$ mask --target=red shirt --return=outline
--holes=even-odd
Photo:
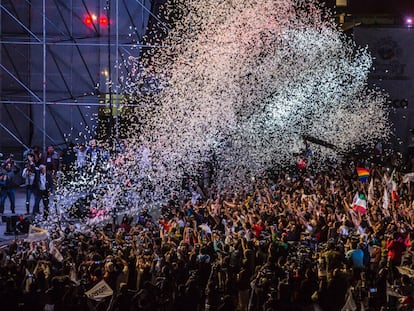
[[[254,226],[253,224],[252,230],[253,228],[256,237],[259,237],[264,228],[261,226],[256,224]]]
[[[163,226],[165,231],[168,232],[170,228],[170,227],[167,222],[166,222],[162,220],[159,221],[162,226]]]
[[[398,265],[401,263],[402,255],[406,248],[401,238],[400,239],[387,241],[386,245],[388,249],[388,257],[394,264]]]

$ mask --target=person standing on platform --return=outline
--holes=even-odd
[[[101,160],[101,151],[96,140],[92,139],[89,143],[89,146],[86,153],[88,165],[92,173],[96,171],[95,170],[100,168]]]
[[[61,162],[63,174],[64,173],[67,177],[72,177],[73,172],[72,172],[76,163],[76,152],[77,154],[76,145],[72,142],[70,142],[68,146],[62,153],[62,164]]]
[[[47,152],[44,158],[44,163],[46,166],[47,171],[51,173],[52,175],[58,171],[59,167],[59,155],[55,150],[53,145],[49,145],[47,148]]]
[[[34,156],[34,160],[36,167],[43,163],[43,155],[41,151],[39,146],[36,145],[32,147],[32,152]]]
[[[24,180],[24,184],[26,188],[26,214],[30,214],[30,200],[32,197],[32,193],[35,197],[36,196],[35,191],[36,191],[34,181],[35,183],[36,172],[39,168],[36,166],[35,161],[35,157],[33,153],[28,153],[26,157],[26,163],[22,173],[22,176]]]
[[[0,204],[0,214],[4,213],[5,202],[8,197],[10,201],[10,208],[12,213],[15,214],[15,193],[18,183],[16,178],[19,171],[19,169],[16,165],[11,154],[10,156],[6,161],[0,172],[1,197]]]
[[[57,173],[60,169],[60,155],[55,150],[53,145],[48,145],[46,154],[44,157],[44,163],[43,163],[46,167],[47,172],[50,173],[50,174],[54,181],[56,181],[57,175],[58,177]],[[53,193],[54,191],[53,184],[51,190],[49,191]]]
[[[28,154],[27,155],[27,160],[24,170],[23,168],[22,177],[23,177],[25,181],[26,193],[26,213],[29,214],[30,212],[30,200],[33,193],[35,196],[35,178],[36,172],[38,169],[35,164],[34,159],[34,154],[30,153]]]
[[[39,169],[36,174],[34,183],[36,188],[35,203],[33,210],[33,215],[40,214],[40,202],[42,199],[43,205],[43,211],[44,209],[43,216],[46,221],[49,213],[49,200],[50,192],[53,187],[53,181],[51,173],[46,170],[46,165],[39,165]]]

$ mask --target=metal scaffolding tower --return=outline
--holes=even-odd
[[[11,144],[26,148],[37,143],[45,149],[49,143],[63,148],[69,140],[73,142],[90,139],[93,135],[100,107],[109,107],[114,113],[112,127],[115,135],[117,131],[120,100],[119,92],[123,88],[119,73],[129,68],[122,68],[125,58],[131,56],[138,57],[141,49],[145,47],[142,43],[149,19],[158,20],[154,12],[154,3],[160,5],[158,1],[144,0],[44,0],[40,1],[22,0],[0,0],[0,32],[1,36],[0,71],[0,151],[7,152]]]

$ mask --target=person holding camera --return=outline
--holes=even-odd
[[[0,214],[4,213],[5,202],[8,197],[10,201],[10,208],[12,213],[15,214],[15,191],[18,184],[17,177],[16,179],[19,168],[15,164],[13,159],[13,155],[12,154],[6,161],[3,167],[1,168],[0,173],[1,196],[0,205]]]
[[[30,153],[28,154],[27,155],[27,162],[24,169],[23,168],[22,177],[23,177],[25,181],[26,195],[26,213],[29,214],[30,212],[30,202],[32,194],[36,195],[34,194],[35,189],[35,183],[34,185],[36,172],[38,169],[35,164],[35,159],[34,154]]]

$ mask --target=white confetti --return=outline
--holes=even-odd
[[[207,161],[215,166],[215,184],[219,187],[243,185],[246,181],[269,168],[292,164],[296,159],[294,153],[304,148],[304,137],[312,137],[336,146],[335,150],[312,144],[313,156],[322,158],[348,151],[360,144],[371,144],[389,135],[388,112],[385,107],[387,96],[381,91],[367,88],[367,78],[373,61],[365,48],[361,48],[339,31],[327,12],[310,0],[263,0],[259,2],[249,0],[213,1],[179,0],[168,6],[164,16],[181,15],[180,19],[170,22],[174,27],[165,35],[153,36],[161,48],[145,51],[150,57],[143,59],[129,55],[122,64],[130,70],[119,77],[125,87],[120,91],[130,103],[139,103],[126,134],[127,138],[117,142],[117,152],[111,156],[106,173],[87,174],[59,188],[59,195],[86,193],[99,189],[92,203],[96,217],[84,221],[91,225],[110,220],[114,213],[135,213],[147,204],[164,198],[181,186],[183,175],[197,176]],[[79,133],[79,137],[93,137],[94,128],[85,133]],[[66,210],[70,202],[65,202],[59,210]],[[113,149],[111,144],[106,149]]]
[[[240,183],[248,176],[255,175],[275,165],[291,164],[294,160],[293,153],[302,142],[304,136],[314,137],[336,146],[336,151],[313,145],[314,153],[322,157],[349,150],[358,144],[367,144],[388,135],[387,112],[385,108],[386,96],[379,91],[367,89],[367,77],[373,61],[365,48],[358,47],[340,31],[324,10],[318,7],[314,1],[256,1],[238,0],[217,2],[212,0],[202,1],[176,1],[173,10],[182,12],[182,19],[178,20],[162,44],[171,48],[157,50],[146,67],[141,62],[132,67],[137,76],[130,77],[131,94],[137,93],[137,87],[150,80],[156,81],[157,94],[153,95],[154,108],[147,111],[148,122],[141,136],[130,138],[137,144],[147,145],[151,151],[151,176],[161,193],[179,183],[184,173],[192,175],[197,173],[203,162],[214,160],[218,168],[217,184]]]

